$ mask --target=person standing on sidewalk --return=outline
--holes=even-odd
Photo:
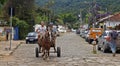
[[[7,30],[6,35],[6,41],[8,41],[9,33]]]
[[[115,57],[116,53],[116,41],[118,34],[116,30],[112,30],[112,32],[110,34],[110,41],[109,42],[111,50],[113,54],[113,57]]]

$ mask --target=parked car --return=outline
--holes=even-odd
[[[26,44],[31,43],[37,43],[38,39],[38,34],[35,32],[31,32],[27,34],[26,39]]]
[[[58,28],[58,31],[62,33],[63,33],[67,32],[65,28]]]
[[[86,29],[81,29],[80,32],[80,37],[83,37],[85,30]]]
[[[60,33],[57,29],[56,34],[56,36],[60,36]]]
[[[88,33],[88,32],[89,31],[85,30],[82,36],[84,39]]]
[[[85,41],[88,42],[88,40],[90,32],[89,33],[89,30],[85,36]]]
[[[109,37],[111,32],[113,31],[110,30],[106,30],[98,39],[98,50],[99,50],[103,49],[101,50],[105,53],[109,51],[110,51],[110,45],[108,41],[107,42],[107,37]],[[120,33],[119,33],[117,38],[116,41],[116,46],[117,50],[120,49]]]
[[[76,32],[76,34],[80,34],[80,29],[77,29]]]

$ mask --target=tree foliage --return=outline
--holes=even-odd
[[[4,5],[7,1],[8,0],[0,0],[0,17],[2,14],[2,9]]]
[[[58,13],[63,13],[67,12],[65,13],[73,11],[71,12],[75,13],[74,12],[80,13],[79,12],[80,9],[84,9],[89,10],[90,4],[93,4],[91,3],[95,0],[55,0],[54,2],[54,6],[56,10],[55,12]],[[101,7],[105,12],[106,10],[104,9],[108,8],[108,11],[110,11],[114,13],[120,11],[120,3],[119,5],[120,1],[120,0],[115,0],[117,1],[113,0],[96,0],[96,1]],[[48,0],[41,0],[43,1],[39,0],[36,0],[36,4],[42,6],[44,6],[47,1],[48,3]]]
[[[13,26],[18,26],[20,31],[19,32],[20,39],[26,38],[25,37],[25,35],[29,32],[33,31],[34,29],[33,30],[33,26],[35,23],[34,24],[35,16],[35,0],[8,0],[4,6],[3,10],[3,14],[5,18],[5,20],[8,20],[6,21],[11,22],[9,21],[10,17],[9,12],[9,8],[12,8],[10,7],[14,8],[15,12],[14,11],[15,15],[16,16],[13,16],[17,18],[13,18]],[[9,22],[8,24],[9,26]],[[24,34],[23,32],[24,30]]]
[[[18,18],[14,17],[13,17],[12,21],[13,19],[13,27],[16,27],[16,25],[19,29],[19,39],[24,39],[26,36],[28,32],[29,26],[24,20],[19,20]],[[24,32],[23,33],[23,31],[24,31]]]
[[[31,24],[29,22],[33,19],[34,19],[34,14],[33,16],[35,8],[34,7],[34,3],[35,5],[34,0],[8,0],[7,4],[6,4],[4,9],[5,11],[5,16],[8,16],[8,9],[11,7],[15,9],[15,16],[21,20],[24,20],[29,23],[28,24]]]

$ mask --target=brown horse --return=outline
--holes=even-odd
[[[42,38],[41,40],[40,35],[38,35],[38,41],[39,51],[41,54],[41,50],[42,42],[41,44]]]
[[[39,34],[38,38],[38,42],[39,48],[39,52],[40,52],[44,53],[42,55],[43,59],[49,58],[49,53],[50,47],[53,47],[54,48],[54,52],[56,52],[55,45],[55,43],[56,37],[54,33],[46,31],[44,36],[43,36],[41,39]],[[51,37],[51,38],[50,39],[50,37]]]
[[[44,37],[42,37],[41,42],[41,46],[43,54],[42,56],[44,60],[45,59],[49,58],[49,53],[51,45],[50,40],[50,36],[48,31],[46,31]]]

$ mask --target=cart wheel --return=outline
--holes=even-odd
[[[35,51],[36,53],[36,57],[39,57],[39,51],[37,47],[36,47]]]
[[[61,51],[60,47],[57,47],[57,57],[61,57]]]
[[[26,44],[28,44],[28,42],[26,40]]]

